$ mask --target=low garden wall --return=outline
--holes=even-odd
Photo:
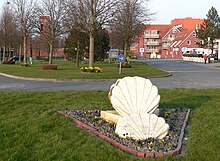
[[[188,61],[197,62],[204,63],[204,58],[200,57],[188,57],[184,56],[182,57],[184,61]]]

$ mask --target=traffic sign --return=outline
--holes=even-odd
[[[144,48],[140,48],[140,52],[143,53],[144,52]]]
[[[124,55],[122,54],[121,53],[118,57],[119,62],[122,63],[124,60]]]

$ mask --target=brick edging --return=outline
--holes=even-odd
[[[75,124],[86,129],[93,134],[98,137],[108,142],[115,147],[121,150],[131,154],[138,157],[150,157],[161,158],[169,155],[176,156],[180,154],[181,153],[181,149],[184,136],[184,131],[186,127],[190,112],[190,109],[188,109],[186,116],[181,129],[181,133],[178,140],[178,145],[176,149],[166,152],[158,153],[154,152],[150,152],[146,153],[135,150],[127,147],[108,137],[103,134],[100,133],[95,130],[95,129],[88,125],[72,117],[71,118]],[[61,111],[58,111],[58,113],[64,116],[69,118],[69,115],[68,115]]]
[[[28,77],[16,76],[7,74],[0,72],[0,76],[2,76],[15,79],[21,80],[36,81],[42,81],[57,82],[83,82],[81,81],[88,82],[94,82],[109,81],[115,81],[118,79],[73,79],[67,80],[69,79],[63,80],[56,79],[44,78],[32,78]]]

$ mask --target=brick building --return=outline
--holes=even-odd
[[[35,57],[40,56],[47,57],[49,53],[49,48],[48,43],[44,35],[46,35],[49,37],[50,23],[50,17],[48,16],[41,16],[39,19],[40,23],[40,27],[41,33],[39,36],[32,38],[32,40],[28,40],[29,42],[27,46],[28,56],[30,56],[30,52],[32,49],[32,56]],[[61,58],[61,57],[65,58],[66,57],[64,53],[64,39],[56,39],[54,45],[53,57]]]
[[[183,18],[175,19],[171,21],[173,23],[169,24],[159,25],[150,24],[152,25],[146,25],[146,29],[144,31],[131,45],[131,49],[133,52],[137,57],[156,58],[180,58],[182,57],[182,53],[185,52],[184,49],[197,48],[196,42],[199,41],[196,37],[194,31],[197,27],[198,29],[203,22],[203,20],[201,19],[188,18],[190,17],[186,18]]]
[[[196,36],[195,30],[194,29],[191,29],[187,30],[177,33],[175,38],[171,43],[168,49],[164,52],[162,57],[165,58],[182,58],[182,54],[196,54],[199,48],[200,49],[196,43],[199,41],[200,41]]]

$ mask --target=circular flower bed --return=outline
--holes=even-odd
[[[63,112],[66,114],[71,118],[76,119],[90,126],[100,133],[105,135],[112,139],[129,148],[137,150],[143,152],[168,152],[168,151],[176,149],[178,145],[178,141],[181,131],[182,126],[186,116],[188,109],[183,107],[179,107],[181,108],[171,109],[160,109],[159,116],[165,118],[167,124],[168,123],[170,127],[170,128],[168,133],[166,137],[162,139],[149,138],[145,140],[136,140],[129,138],[124,139],[119,137],[115,132],[115,130],[116,124],[107,122],[103,119],[100,116],[100,112],[98,108],[96,108],[93,110],[69,110],[68,108]]]
[[[42,69],[45,70],[57,70],[57,65],[55,64],[44,64],[43,66],[42,64]]]

